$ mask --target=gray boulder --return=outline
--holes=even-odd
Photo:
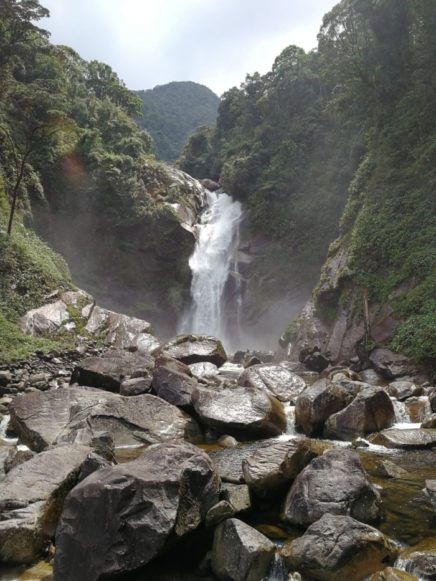
[[[202,422],[211,427],[221,434],[229,434],[239,439],[252,439],[280,435],[286,428],[286,419],[282,405],[278,401],[263,390],[243,387],[216,389],[207,389],[199,386],[193,390],[192,399],[194,408]]]
[[[162,355],[156,359],[156,363],[153,375],[153,389],[158,396],[172,404],[187,409],[192,409],[192,394],[198,383],[196,378],[192,377],[192,373],[189,367],[185,364],[171,357]]]
[[[315,457],[307,442],[303,441],[296,441],[277,443],[258,450],[253,454],[242,461],[242,471],[246,482],[251,490],[256,496],[263,497],[273,497],[285,491],[303,468]]]
[[[2,562],[29,563],[36,559],[54,535],[57,520],[61,512],[65,497],[77,482],[81,467],[92,450],[86,446],[59,446],[42,453],[12,469],[0,484],[0,558]]]
[[[63,301],[59,300],[53,303],[47,304],[39,308],[28,311],[20,320],[20,327],[25,334],[34,336],[57,332],[62,326],[70,320],[70,316],[66,305]]]
[[[239,378],[238,383],[243,386],[254,387],[267,390],[280,401],[288,401],[294,404],[296,399],[306,387],[306,382],[295,373],[279,365],[271,364],[262,364],[252,366],[245,370]]]
[[[249,457],[257,450],[272,445],[266,441],[259,441],[255,443],[251,443],[236,447],[215,451],[210,451],[209,454],[222,480],[222,481],[237,484],[246,482],[242,471],[242,464],[243,460]]]
[[[212,569],[217,578],[228,581],[261,581],[267,573],[274,556],[275,546],[269,539],[248,525],[237,519],[232,518],[225,521],[218,526],[215,531],[212,553]]]
[[[152,377],[140,377],[138,378],[132,378],[124,380],[121,382],[119,391],[121,395],[128,396],[133,396],[149,393],[151,390]]]
[[[395,423],[395,411],[391,400],[387,393],[377,388],[367,388],[360,392],[350,404],[345,408],[329,417],[326,422],[324,428],[324,437],[333,439],[346,440],[352,440],[356,437],[362,437],[369,433],[389,428]]]
[[[137,352],[134,353],[122,350],[111,350],[100,357],[89,357],[84,359],[77,365],[72,374],[71,383],[76,383],[83,386],[87,386],[99,388],[119,393],[121,384],[127,379],[132,378],[140,378],[146,380],[151,385],[153,369],[154,369],[154,360],[151,356]]]
[[[84,387],[70,387],[53,391],[30,393],[16,397],[11,405],[11,425],[23,442],[33,450],[39,452],[55,442],[73,442],[90,444],[95,436],[102,431],[109,431],[113,438],[115,447],[152,443],[184,437],[189,440],[198,440],[200,431],[195,421],[176,407],[152,395],[142,395],[131,397],[126,397],[97,389]]]
[[[421,396],[423,393],[423,388],[410,381],[394,381],[389,384],[386,389],[390,396],[394,397],[400,401],[403,401],[410,397],[415,396]]]
[[[251,502],[250,493],[249,489],[247,485],[243,484],[224,483],[221,488],[221,491],[220,495],[222,499],[228,502],[233,508],[235,514],[248,511],[251,507]]]
[[[306,526],[314,522],[327,513],[338,515],[349,515],[363,522],[372,522],[377,520],[381,513],[381,501],[379,493],[370,483],[366,473],[362,467],[357,453],[349,450],[330,450],[312,461],[296,478],[285,500],[282,515],[283,519],[292,524]]]
[[[434,510],[436,513],[436,480],[426,480],[425,483],[425,488],[426,492],[429,497]]]
[[[159,351],[159,353],[179,360],[188,365],[201,362],[210,362],[219,367],[227,361],[227,356],[221,342],[214,337],[197,335],[181,335],[163,345]]]
[[[310,386],[297,398],[295,410],[295,422],[297,429],[309,436],[321,435],[326,421],[328,417],[346,407],[352,401],[353,395],[346,388],[341,386],[326,379],[320,379]]]
[[[396,564],[403,569],[414,575],[421,581],[433,580],[436,579],[436,549],[427,542],[424,541],[417,545],[407,548],[401,552],[400,556]]]
[[[436,447],[436,429],[401,429],[391,428],[378,433],[373,434],[367,438],[371,443],[384,446],[388,448],[392,448],[408,450],[417,449],[430,449]]]
[[[302,573],[305,578],[322,581],[363,581],[372,573],[384,568],[389,562],[393,562],[398,554],[398,547],[394,542],[379,531],[348,516],[339,516],[326,513],[322,518],[310,526],[302,537],[298,538],[285,546],[281,552],[291,570],[296,570]]]
[[[191,444],[174,442],[149,447],[141,456],[132,462],[100,470],[87,478],[72,490],[66,499],[56,534],[56,551],[54,565],[54,581],[97,581],[101,576],[118,574],[134,570],[144,565],[164,551],[166,547],[197,528],[209,510],[218,501],[219,479],[207,455]]]
[[[416,374],[418,371],[413,361],[409,358],[401,354],[395,353],[385,348],[377,348],[371,352],[369,359],[376,371],[380,373],[384,378],[393,379]]]

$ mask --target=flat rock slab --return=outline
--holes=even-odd
[[[66,499],[56,534],[56,550],[54,566],[54,580],[59,581],[95,581],[105,575],[112,575],[131,571],[144,565],[162,552],[168,542],[173,542],[198,527],[211,507],[218,502],[219,479],[207,454],[187,443],[167,443],[149,447],[141,456],[132,462],[101,470],[91,475],[73,489]]]
[[[221,342],[214,337],[195,335],[181,335],[163,345],[159,351],[159,354],[163,354],[176,359],[188,365],[195,363],[206,362],[214,363],[218,368],[227,361],[227,356]]]
[[[225,521],[218,526],[215,531],[212,552],[212,569],[218,579],[236,581],[252,581],[264,579],[274,557],[275,545],[266,537],[255,529],[236,518],[232,518]]]
[[[436,429],[401,429],[391,428],[376,434],[371,435],[368,439],[370,443],[384,446],[388,448],[407,449],[421,449],[436,448]]]
[[[271,447],[271,442],[263,441],[265,442],[260,441],[253,444],[245,444],[233,448],[229,448],[217,451],[209,452],[209,455],[221,478],[225,482],[237,484],[244,483],[245,479],[242,470],[242,462],[249,457],[255,452],[260,449]]]
[[[99,357],[89,357],[84,359],[77,365],[72,374],[71,383],[76,383],[82,386],[86,386],[99,388],[115,392],[119,392],[122,381],[131,378],[142,378],[148,380],[150,385],[152,380],[152,375],[155,363],[154,358],[148,355],[137,352],[132,353],[127,351],[119,350],[111,350]]]
[[[261,364],[252,366],[245,370],[239,378],[238,383],[243,386],[251,386],[266,390],[276,397],[281,401],[295,403],[297,397],[303,392],[306,387],[306,382],[295,373],[280,365],[272,364]]]
[[[301,572],[305,578],[322,581],[363,581],[372,573],[384,568],[389,562],[393,562],[398,554],[398,547],[394,542],[379,531],[348,516],[340,516],[327,514],[310,526],[302,537],[298,538],[285,546],[281,552],[291,570]]]
[[[220,434],[229,434],[239,439],[251,439],[276,436],[284,432],[286,427],[286,417],[282,406],[278,401],[263,390],[256,388],[243,387],[216,389],[207,389],[199,386],[193,390],[192,399],[194,408],[202,422],[216,430]]]
[[[27,446],[38,452],[57,441],[68,442],[89,443],[95,435],[96,431],[109,431],[114,441],[115,447],[153,443],[174,438],[185,438],[197,440],[201,431],[195,421],[182,411],[157,397],[148,394],[128,397],[89,387],[71,387],[52,391],[31,393],[16,397],[10,406],[12,427]]]
[[[0,559],[5,562],[26,563],[34,561],[53,535],[66,495],[76,484],[81,467],[92,450],[88,447],[75,445],[73,446],[59,446],[42,453],[12,469],[0,484]]]
[[[314,459],[296,478],[285,500],[282,517],[286,521],[295,525],[306,526],[314,522],[327,513],[339,515],[349,515],[363,522],[375,522],[381,515],[381,501],[379,493],[371,484],[366,473],[362,467],[357,453],[349,450],[329,450],[322,455]]]

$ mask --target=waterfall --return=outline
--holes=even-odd
[[[233,310],[232,317],[237,327],[239,323],[239,313],[241,304],[240,291],[241,284],[236,257],[239,241],[239,228],[242,217],[242,208],[240,203],[235,201],[228,195],[224,193],[207,193],[207,206],[200,219],[197,229],[197,242],[189,263],[192,273],[191,296],[191,305],[179,328],[180,332],[185,333],[190,332],[215,336],[227,343],[231,340],[227,322],[227,315]],[[235,291],[232,305],[225,304],[225,291],[230,275],[234,275],[235,283]]]

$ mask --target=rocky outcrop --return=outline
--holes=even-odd
[[[393,379],[416,374],[418,370],[415,363],[409,358],[403,355],[391,351],[385,348],[377,348],[371,352],[369,359],[376,370],[384,377],[389,379]]]
[[[174,406],[152,395],[145,395],[126,397],[93,388],[81,387],[72,387],[51,391],[26,394],[15,398],[10,407],[11,415],[11,425],[23,442],[36,451],[40,451],[57,441],[90,443],[97,432],[110,431],[116,447],[130,445],[149,444],[176,438],[199,439],[200,431],[195,421]]]
[[[338,384],[330,382],[328,379],[320,379],[310,386],[297,398],[295,410],[295,422],[297,429],[309,436],[321,435],[326,421],[330,416],[346,407],[353,400],[353,395],[345,388]]]
[[[140,378],[146,381],[150,387],[152,380],[152,376],[155,363],[152,357],[143,353],[137,352],[130,352],[123,350],[111,350],[98,357],[88,357],[84,359],[77,365],[72,374],[71,383],[76,383],[83,386],[87,386],[99,388],[119,393],[122,382],[132,378]]]
[[[258,450],[242,461],[242,471],[246,482],[251,490],[256,496],[263,497],[275,497],[286,490],[299,473],[314,457],[309,445],[304,440],[273,444],[267,447]]]
[[[245,370],[239,378],[238,383],[243,386],[265,389],[280,401],[287,402],[294,404],[297,398],[306,387],[306,382],[295,373],[279,365],[271,364],[261,364],[252,366]]]
[[[198,527],[211,507],[218,502],[219,480],[207,455],[188,443],[169,443],[149,447],[138,459],[128,463],[101,470],[83,481],[67,496],[56,534],[56,552],[54,566],[54,581],[95,581],[104,575],[112,575],[131,571],[144,565],[161,553],[168,546]]]
[[[307,526],[328,513],[338,515],[348,515],[363,522],[374,522],[380,517],[381,509],[381,500],[379,494],[369,481],[366,473],[361,466],[358,454],[349,450],[330,450],[312,461],[296,478],[285,500],[282,515],[283,519],[295,525]]]
[[[303,536],[286,545],[281,552],[291,569],[301,572],[305,578],[322,581],[332,581],[345,580],[362,581],[375,571],[383,569],[388,562],[393,562],[398,554],[398,546],[390,539],[374,528],[360,522],[348,516],[340,516],[327,514],[310,526]]]
[[[400,401],[403,401],[411,397],[417,396],[421,396],[423,394],[423,390],[422,386],[416,384],[410,381],[400,381],[391,382],[386,389],[390,396],[394,397]]]
[[[356,437],[362,437],[369,433],[379,431],[391,427],[395,421],[395,414],[393,404],[387,393],[377,388],[367,388],[360,392],[350,404],[345,408],[329,417],[326,422],[324,428],[324,437],[348,441]]]
[[[419,449],[436,448],[436,429],[403,429],[390,428],[379,433],[371,435],[368,439],[371,443],[384,446],[388,448],[394,448],[407,450],[414,449]]]
[[[201,362],[209,362],[215,364],[218,368],[227,361],[227,356],[221,342],[217,339],[213,337],[196,335],[181,335],[170,341],[161,347],[159,354],[168,356],[178,360],[188,365]]]
[[[275,546],[268,538],[248,525],[237,519],[228,519],[219,525],[215,531],[212,553],[212,570],[218,579],[229,581],[257,581],[265,578],[274,556]]]
[[[29,563],[35,560],[54,534],[58,517],[61,513],[64,500],[67,494],[74,486],[78,479],[80,470],[91,450],[87,446],[59,446],[42,453],[12,469],[0,484],[0,558],[2,562]]]
[[[239,439],[253,439],[279,435],[286,429],[286,419],[282,405],[274,398],[261,389],[242,387],[232,387],[213,389],[208,389],[199,386],[193,392],[193,406],[202,422],[214,429],[220,434],[230,434]]]

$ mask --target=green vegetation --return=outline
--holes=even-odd
[[[138,124],[149,132],[154,140],[158,158],[168,161],[173,161],[179,157],[182,148],[189,136],[200,126],[212,126],[215,122],[219,103],[219,99],[211,90],[204,86],[193,82],[172,82],[164,85],[157,86],[151,90],[140,91],[136,92],[142,102],[142,117],[137,118]]]

